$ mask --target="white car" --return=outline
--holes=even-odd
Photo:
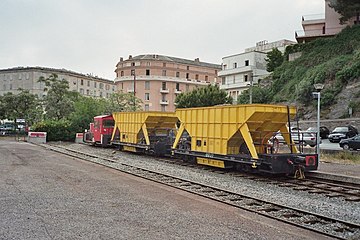
[[[311,147],[315,147],[317,143],[316,140],[316,135],[312,133],[307,132],[295,131],[293,132],[291,132],[291,137],[294,143],[298,144],[299,142],[304,145],[310,145]],[[276,139],[281,143],[285,143],[285,142],[284,138],[280,132],[277,132],[275,136],[273,137]]]

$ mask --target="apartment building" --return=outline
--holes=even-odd
[[[356,18],[355,16],[346,23],[341,25],[339,18],[341,17],[339,13],[337,13],[334,9],[329,6],[330,0],[324,0],[325,8],[325,13],[323,14],[308,15],[302,16],[302,26],[303,30],[297,31],[295,33],[295,37],[298,43],[302,43],[307,42],[320,37],[328,37],[333,36],[340,32],[347,26],[353,26],[356,22]]]
[[[116,87],[114,81],[105,79],[90,75],[86,75],[63,69],[59,69],[39,67],[15,67],[17,68],[0,69],[0,95],[3,95],[8,92],[17,93],[19,88],[31,91],[29,93],[37,94],[40,98],[45,94],[44,89],[44,83],[39,83],[38,80],[41,77],[47,78],[54,73],[58,75],[58,79],[66,79],[69,83],[69,90],[79,92],[80,94],[85,96],[102,97],[106,98],[116,91]]]
[[[218,84],[217,74],[221,69],[221,65],[203,62],[198,59],[191,60],[154,54],[148,54],[146,55],[140,55],[133,57],[130,55],[125,61],[122,57],[116,66],[116,77],[115,81],[118,91],[132,93],[143,101],[143,106],[145,111],[174,111],[175,107],[174,103],[177,95],[183,92],[191,91],[195,88],[207,86],[209,84]]]
[[[266,53],[270,51],[274,48],[276,48],[283,52],[284,52],[286,47],[297,43],[289,40],[280,40],[275,42],[261,41],[257,43],[255,47],[248,48],[242,53],[224,57],[222,59],[222,70],[218,74],[219,78],[221,78],[221,82],[220,89],[226,90],[233,99],[235,103],[238,97],[242,92],[259,83],[259,81],[269,75],[269,72],[266,71]]]

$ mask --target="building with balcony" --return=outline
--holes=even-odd
[[[338,19],[342,16],[329,6],[330,0],[324,0],[325,6],[325,14],[306,15],[302,17],[302,24],[303,30],[297,31],[295,33],[295,37],[298,43],[308,42],[315,39],[322,37],[330,37],[335,35],[340,32],[347,26],[353,26],[356,22],[356,17],[351,18],[348,22],[344,24],[340,24],[340,20]]]
[[[142,55],[132,57],[131,54],[126,61],[122,57],[116,66],[116,77],[115,82],[118,91],[132,93],[137,97],[141,99],[143,103],[143,107],[145,111],[174,111],[175,107],[174,103],[177,95],[181,93],[193,90],[194,88],[206,86],[209,84],[218,84],[217,74],[221,69],[221,65],[202,62],[198,58],[194,60],[190,60],[160,55],[154,54]]]
[[[218,74],[219,78],[221,78],[221,82],[220,89],[226,90],[233,99],[235,103],[238,97],[242,92],[259,83],[259,81],[269,75],[269,72],[266,71],[266,53],[270,51],[274,48],[276,48],[283,52],[284,52],[286,47],[297,43],[289,40],[279,40],[281,41],[272,42],[262,41],[257,43],[255,47],[247,48],[244,53],[237,54],[225,57],[222,58],[222,70]]]
[[[63,69],[59,69],[39,67],[15,67],[17,68],[0,69],[0,95],[3,95],[8,92],[17,93],[19,89],[29,90],[30,93],[38,95],[40,98],[47,92],[44,92],[44,83],[39,83],[38,81],[40,77],[48,78],[52,74],[54,73],[58,75],[58,79],[66,79],[69,83],[69,90],[78,92],[82,95],[86,96],[101,97],[109,97],[111,93],[116,92],[116,87],[114,81],[105,79],[90,75],[86,75]]]

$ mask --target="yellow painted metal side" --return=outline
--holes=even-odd
[[[123,149],[124,151],[137,152],[135,147],[129,146],[123,146]]]
[[[149,111],[145,112],[120,112],[112,113],[115,121],[115,128],[119,129],[120,135],[120,142],[124,142],[128,143],[137,144],[143,139],[149,145],[149,135],[158,128],[174,128],[176,123],[178,120],[174,112],[152,112]]]
[[[191,137],[191,150],[225,155],[230,154],[238,154],[240,146],[245,142],[252,157],[258,159],[258,154],[264,152],[264,148],[259,144],[264,141],[265,133],[272,132],[276,132],[287,123],[288,119],[287,114],[287,106],[256,104],[250,105],[240,105],[222,106],[182,109],[177,109],[176,114],[184,127]],[[295,107],[290,107],[290,117],[293,118],[296,113]],[[266,136],[269,139],[271,135]]]
[[[221,168],[225,168],[225,164],[224,161],[219,160],[215,160],[206,158],[197,157],[197,163],[199,164],[211,166]]]

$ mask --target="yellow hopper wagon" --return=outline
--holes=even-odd
[[[149,111],[145,112],[117,112],[113,113],[115,124],[112,136],[112,144],[119,146],[119,149],[124,151],[139,152],[161,156],[166,155],[170,155],[171,147],[176,134],[176,124],[178,121],[176,114],[173,112],[152,112]]]
[[[249,171],[256,171],[277,174],[300,174],[302,177],[304,171],[316,170],[318,166],[318,158],[316,154],[305,154],[299,151],[302,147],[295,144],[289,131],[291,121],[296,117],[296,108],[287,106],[256,104],[238,105],[192,108],[176,110],[176,115],[180,123],[172,148],[172,155],[193,160],[200,164],[223,168],[234,168]],[[276,151],[274,144],[274,136],[279,133],[283,136],[284,144],[287,150]]]

